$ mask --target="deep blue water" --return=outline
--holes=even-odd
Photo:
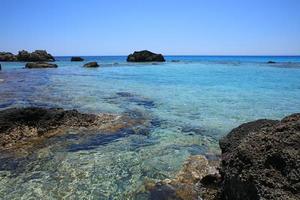
[[[0,109],[22,106],[60,107],[94,113],[104,112],[121,114],[144,115],[152,119],[153,125],[147,134],[141,135],[132,134],[106,137],[97,134],[90,137],[81,132],[71,133],[72,137],[52,138],[45,147],[37,149],[32,154],[26,154],[25,158],[10,162],[19,164],[12,170],[0,166],[0,196],[5,196],[9,199],[22,197],[26,198],[31,197],[47,199],[64,197],[68,199],[76,198],[75,196],[100,199],[120,199],[120,197],[132,198],[143,191],[142,187],[145,180],[157,180],[173,177],[190,155],[203,154],[209,157],[219,153],[218,139],[242,123],[262,118],[280,119],[286,115],[300,111],[300,57],[244,56],[166,56],[167,63],[127,63],[125,56],[102,56],[98,57],[84,57],[86,62],[69,62],[70,57],[57,57],[58,69],[38,69],[34,70],[24,69],[25,63],[1,63],[3,69],[0,73]],[[88,61],[98,61],[102,67],[95,69],[86,69],[81,66]],[[278,62],[275,64],[266,64],[270,60]]]

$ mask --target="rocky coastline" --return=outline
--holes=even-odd
[[[230,133],[220,140],[220,147],[222,151],[221,157],[219,162],[213,162],[209,161],[203,156],[191,156],[184,165],[182,169],[173,180],[168,179],[160,181],[156,183],[150,182],[145,182],[145,189],[150,192],[150,199],[198,200],[196,199],[211,200],[257,200],[261,199],[280,200],[295,200],[300,199],[300,114],[294,114],[284,118],[280,121],[276,120],[268,120],[264,119],[246,123],[232,130]]]
[[[172,199],[187,200],[191,199],[224,200],[234,199],[241,200],[272,199],[300,199],[300,114],[294,114],[280,120],[268,120],[264,119],[246,123],[234,129],[230,133],[220,140],[219,144],[222,152],[219,160],[208,160],[205,156],[199,155],[191,156],[185,163],[174,179],[167,179],[156,182],[145,182],[145,190],[150,193],[150,199]],[[15,149],[21,148],[25,145],[37,140],[43,140],[64,133],[68,129],[84,129],[101,131],[106,134],[111,134],[129,129],[134,133],[140,134],[139,128],[150,123],[147,119],[140,117],[133,118],[128,115],[98,114],[99,115],[81,113],[76,110],[66,110],[59,108],[44,108],[30,107],[28,108],[13,108],[0,111],[0,150]]]

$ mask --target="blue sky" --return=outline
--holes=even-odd
[[[169,55],[296,55],[300,55],[300,0],[189,0],[153,0],[149,1],[143,0],[1,0],[1,8],[0,51],[10,51],[15,53],[21,49],[33,50],[38,49],[45,49],[55,55],[126,55],[135,50],[147,49]]]

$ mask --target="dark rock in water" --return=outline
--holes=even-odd
[[[9,52],[0,52],[0,61],[6,62],[10,62],[15,61],[17,60],[16,56]]]
[[[27,63],[25,66],[25,68],[30,68],[28,69],[37,68],[55,68],[59,67],[55,64],[43,62],[29,62],[31,63]]]
[[[90,68],[94,68],[99,67],[99,64],[96,62],[91,62],[84,64],[84,67]]]
[[[268,64],[275,64],[277,62],[272,61],[268,61]]]
[[[250,200],[259,199],[300,199],[300,114],[294,114],[280,121],[268,120],[260,120],[244,124],[237,128],[232,130],[227,136],[220,141],[220,146],[222,150],[222,161],[220,170],[222,178],[222,186],[220,194],[222,199]]]
[[[77,61],[81,62],[79,61],[84,61],[84,59],[80,57],[73,57],[72,56],[71,61],[75,62]]]
[[[17,56],[17,60],[19,61],[28,62],[51,62],[55,61],[54,57],[50,54],[46,53],[48,52],[44,50],[37,50],[31,53],[28,52],[24,50],[21,51],[20,50]]]
[[[51,109],[32,107],[28,108],[16,108],[0,111],[0,149],[15,148],[26,145],[31,144],[33,140],[38,140],[43,139],[60,134],[66,133],[66,129],[71,129],[86,128],[93,131],[100,132],[104,134],[116,134],[116,137],[103,137],[98,136],[98,141],[94,142],[91,148],[98,144],[102,144],[106,142],[111,141],[120,136],[128,134],[143,134],[143,127],[148,128],[150,125],[150,121],[141,115],[132,116],[127,113],[123,115],[101,114],[96,115],[92,114],[84,114],[74,110],[64,110],[60,108],[51,108]],[[105,141],[99,141],[103,138]],[[79,148],[87,148],[83,146]]]
[[[180,62],[180,60],[171,60],[171,62]]]
[[[128,62],[165,62],[165,60],[162,54],[156,54],[152,52],[145,50],[141,51],[136,51],[132,54],[129,55],[127,59]]]

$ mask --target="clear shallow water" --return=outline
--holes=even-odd
[[[75,108],[83,112],[98,113],[98,112],[144,114],[155,122],[145,135],[127,135],[123,137],[103,138],[102,134],[90,135],[80,131],[72,132],[66,136],[52,138],[31,152],[16,158],[3,153],[0,158],[0,196],[10,199],[28,198],[59,199],[63,197],[67,199],[85,198],[96,199],[147,199],[147,194],[143,192],[143,182],[150,179],[157,180],[174,177],[188,156],[196,154],[204,154],[210,157],[219,152],[217,140],[233,128],[245,122],[261,118],[279,119],[286,115],[300,111],[300,57],[203,57],[189,56],[167,57],[168,62],[161,64],[131,64],[125,62],[125,57],[87,57],[87,60],[96,60],[104,66],[97,69],[82,68],[83,62],[69,62],[69,57],[57,57],[59,68],[36,70],[23,69],[25,63],[1,63],[3,70],[0,74],[0,109],[23,106],[62,107],[68,109]],[[269,60],[284,62],[273,65],[264,64]],[[171,60],[180,60],[180,62],[171,62]]]

